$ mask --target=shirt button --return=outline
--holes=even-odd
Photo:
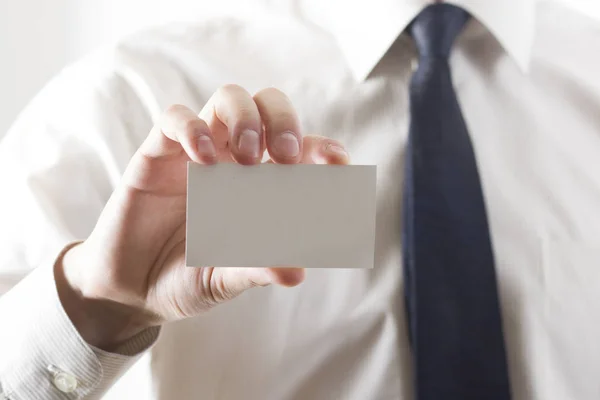
[[[419,64],[418,59],[413,57],[412,59],[411,57],[411,71],[414,72],[418,69]]]
[[[59,372],[54,376],[53,381],[54,385],[63,393],[68,393],[72,392],[77,389],[78,384],[77,380],[73,375],[63,372]]]
[[[52,374],[52,380],[55,387],[59,390],[64,393],[69,393],[75,391],[78,385],[77,379],[73,375],[63,371],[53,365],[49,365],[47,368]]]

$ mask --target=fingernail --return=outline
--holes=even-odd
[[[207,136],[203,135],[198,138],[198,151],[201,156],[206,157],[215,157],[216,155],[216,150],[211,138]]]
[[[261,144],[259,135],[256,131],[250,130],[244,130],[240,135],[238,141],[238,147],[239,151],[245,154],[254,158],[258,158],[259,156]]]
[[[341,147],[337,145],[330,144],[326,146],[326,151],[343,157],[348,157],[348,153]]]
[[[283,157],[295,157],[299,154],[300,148],[298,138],[293,133],[289,132],[284,132],[274,138],[273,143],[273,149],[276,154]]]

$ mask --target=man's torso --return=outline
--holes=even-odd
[[[109,197],[111,178],[119,174],[152,125],[152,118],[172,103],[182,103],[198,111],[219,86],[236,82],[252,92],[272,85],[287,93],[298,110],[305,134],[322,134],[342,141],[350,152],[353,163],[378,165],[376,259],[374,270],[309,270],[304,284],[292,289],[272,287],[251,291],[201,317],[165,326],[157,345],[107,394],[107,399],[140,398],[167,399],[339,399],[348,400],[412,398],[410,355],[405,326],[402,281],[400,218],[403,157],[408,128],[408,83],[417,57],[408,37],[399,38],[364,82],[354,78],[334,40],[325,33],[291,20],[260,21],[220,20],[203,25],[166,27],[129,38],[94,67],[103,71],[94,90],[114,109],[115,120],[106,124],[95,145],[111,155],[105,157],[107,175],[104,196]],[[539,5],[530,72],[523,73],[491,34],[474,20],[459,39],[451,61],[454,82],[475,147],[487,205],[496,260],[512,384],[516,400],[590,399],[600,397],[600,384],[595,374],[600,368],[600,276],[600,84],[600,24],[562,7]],[[75,68],[81,70],[95,62],[88,59]]]

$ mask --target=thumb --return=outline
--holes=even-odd
[[[211,288],[216,299],[229,300],[239,295],[246,290],[258,286],[267,286],[271,284],[276,284],[287,287],[292,287],[302,283],[305,277],[305,272],[303,268],[287,267],[279,268],[214,268],[211,278]]]

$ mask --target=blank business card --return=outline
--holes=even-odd
[[[186,262],[188,266],[247,267],[296,266],[308,268],[372,268],[374,263],[376,197],[376,166],[288,165],[264,164],[253,166],[244,166],[231,163],[206,166],[188,163],[188,176]]]

